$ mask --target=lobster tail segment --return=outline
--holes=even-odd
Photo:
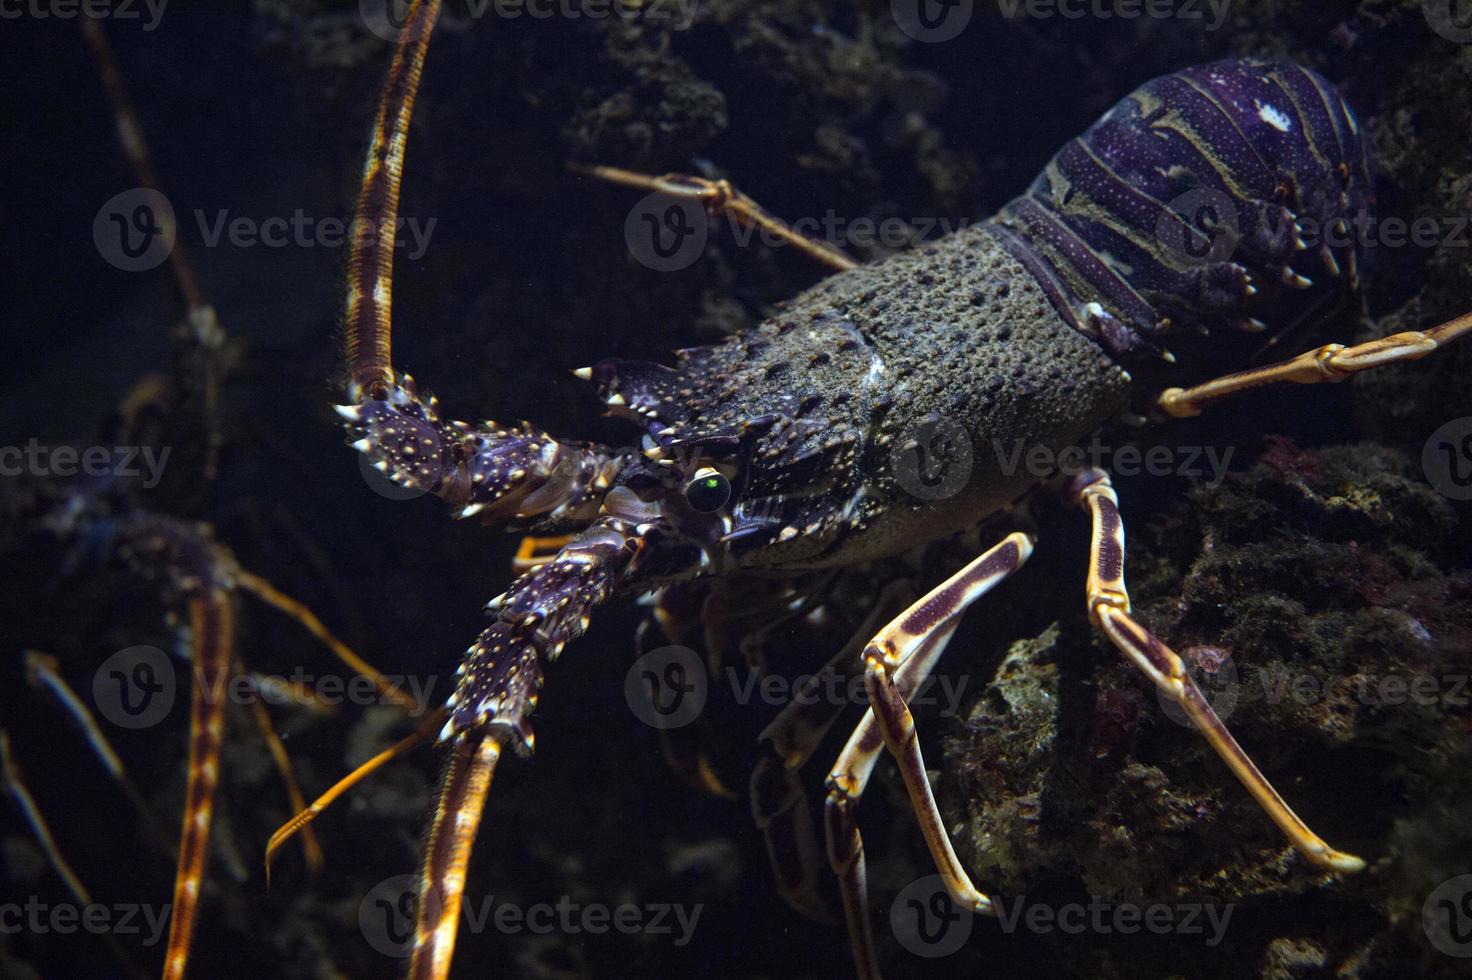
[[[1280,332],[1356,290],[1365,244],[1357,233],[1371,217],[1373,185],[1367,142],[1349,105],[1327,81],[1308,69],[1287,63],[1240,59],[1198,66],[1152,80],[1129,95],[1055,155],[1026,193],[1005,206],[991,224],[1004,244],[1028,267],[1064,318],[1118,356],[1152,350],[1182,328],[1211,337],[1217,349],[1235,333]]]

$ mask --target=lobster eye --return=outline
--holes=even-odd
[[[712,467],[703,467],[685,484],[684,495],[689,506],[697,512],[710,513],[718,510],[726,504],[731,495],[731,485],[728,478]]]

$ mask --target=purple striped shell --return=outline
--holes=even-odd
[[[1280,335],[1356,292],[1363,251],[1358,231],[1370,217],[1373,183],[1366,138],[1350,108],[1334,87],[1314,72],[1290,63],[1242,59],[1200,65],[1154,79],[1134,91],[1055,155],[1027,191],[1000,210],[990,226],[1039,281],[1062,316],[1117,355],[1171,349],[1219,372],[1226,338],[1267,330]]]

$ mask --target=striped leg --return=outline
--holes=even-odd
[[[1362,870],[1366,863],[1356,856],[1335,850],[1310,830],[1281,797],[1226,728],[1187,672],[1180,656],[1133,618],[1124,580],[1124,531],[1115,491],[1106,472],[1093,470],[1080,474],[1074,485],[1077,501],[1091,512],[1093,524],[1087,598],[1091,621],[1104,632],[1122,654],[1151,679],[1163,693],[1179,705],[1242,784],[1300,852],[1315,865],[1345,874]]]
[[[47,689],[63,708],[87,740],[92,750],[127,797],[135,812],[164,850],[175,858],[173,841],[156,818],[129,775],[122,761],[91,711],[65,680],[55,657],[35,650],[27,650],[24,655],[27,676],[30,685]]]
[[[80,907],[86,908],[94,904],[94,898],[61,852],[39,806],[26,787],[23,774],[13,755],[8,733],[0,727],[0,788],[11,797],[21,812],[52,867]],[[103,932],[103,938],[114,957],[130,977],[141,978],[147,976],[133,961],[121,944],[116,933],[109,930]]]
[[[1266,385],[1287,382],[1305,384],[1341,381],[1358,372],[1391,363],[1419,359],[1472,332],[1472,312],[1428,330],[1404,332],[1350,347],[1339,344],[1329,344],[1277,363],[1224,376],[1188,389],[1170,388],[1160,395],[1157,404],[1166,414],[1176,417],[1195,417],[1205,407],[1237,393]]]
[[[225,691],[234,661],[234,612],[229,595],[216,586],[188,598],[190,643],[196,680],[191,705],[185,805],[173,899],[173,911],[165,955],[164,980],[183,980],[196,919],[210,835],[225,717]]]
[[[809,686],[795,690],[792,699],[760,735],[761,755],[751,774],[749,787],[753,816],[766,841],[769,860],[781,895],[793,909],[816,921],[830,921],[830,910],[818,894],[819,858],[809,805],[800,773],[846,705],[841,699],[825,700],[814,695],[815,690],[836,690],[862,668],[861,652],[868,638],[907,604],[913,592],[908,582],[898,581],[886,586],[855,636],[813,677]]]
[[[802,234],[762,207],[726,180],[713,180],[677,173],[654,176],[606,166],[573,166],[575,172],[621,185],[660,193],[676,198],[698,202],[713,216],[725,214],[742,227],[767,231],[796,247],[811,258],[837,271],[843,271],[857,267],[858,263],[831,244]]]
[[[956,856],[935,803],[926,774],[907,700],[928,676],[947,645],[965,609],[1027,561],[1035,542],[1030,534],[1013,533],[937,587],[884,627],[865,648],[866,683],[871,703],[829,775],[825,826],[830,864],[838,877],[857,974],[864,980],[880,976],[868,913],[866,875],[862,838],[853,815],[883,747],[895,755],[930,852],[955,903],[979,913],[991,913],[991,901],[975,888]]]

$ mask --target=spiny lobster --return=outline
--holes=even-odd
[[[373,128],[356,209],[363,228],[350,260],[345,311],[347,403],[339,407],[354,446],[397,483],[442,497],[456,514],[571,538],[489,603],[493,620],[466,652],[439,737],[449,753],[423,859],[409,977],[444,978],[450,968],[469,859],[494,771],[506,745],[527,755],[545,667],[586,630],[593,609],[619,594],[656,593],[699,578],[781,578],[875,560],[972,527],[1047,482],[1086,510],[1093,524],[1086,602],[1091,622],[1182,711],[1306,860],[1333,873],[1356,873],[1365,862],[1324,842],[1294,813],[1222,724],[1176,652],[1134,618],[1124,580],[1124,528],[1110,476],[1097,468],[1054,482],[998,466],[977,468],[956,492],[926,500],[906,490],[905,468],[926,467],[922,452],[948,450],[917,432],[949,422],[979,445],[1001,440],[1058,449],[1130,415],[1156,422],[1193,415],[1233,394],[1269,384],[1335,382],[1374,366],[1423,357],[1472,331],[1472,316],[1350,347],[1330,343],[1286,360],[1220,375],[1222,368],[1251,365],[1263,332],[1314,319],[1357,294],[1362,253],[1352,238],[1311,246],[1307,228],[1342,230],[1373,205],[1368,144],[1350,107],[1320,75],[1291,64],[1238,59],[1191,68],[1147,82],[1056,155],[1032,186],[990,220],[867,267],[802,237],[726,182],[675,174],[652,177],[607,167],[578,168],[589,175],[687,200],[787,239],[836,272],[760,325],[716,345],[678,351],[675,366],[610,359],[575,372],[596,386],[610,412],[639,426],[642,453],[554,437],[532,425],[454,421],[391,360],[392,243],[410,120],[440,0],[414,0],[403,18]],[[932,795],[907,699],[931,672],[966,608],[1029,559],[1034,537],[1013,532],[875,632],[857,657],[870,705],[829,775],[825,825],[828,861],[838,878],[857,974],[879,976],[870,920],[863,844],[853,811],[883,750],[895,757],[928,848],[954,902],[978,914],[994,910],[958,860]],[[765,734],[773,751],[752,793],[784,896],[800,907],[812,880],[788,789],[832,718],[794,704]],[[278,832],[275,847],[321,809],[317,806]],[[323,805],[385,758],[348,777],[318,803]]]

